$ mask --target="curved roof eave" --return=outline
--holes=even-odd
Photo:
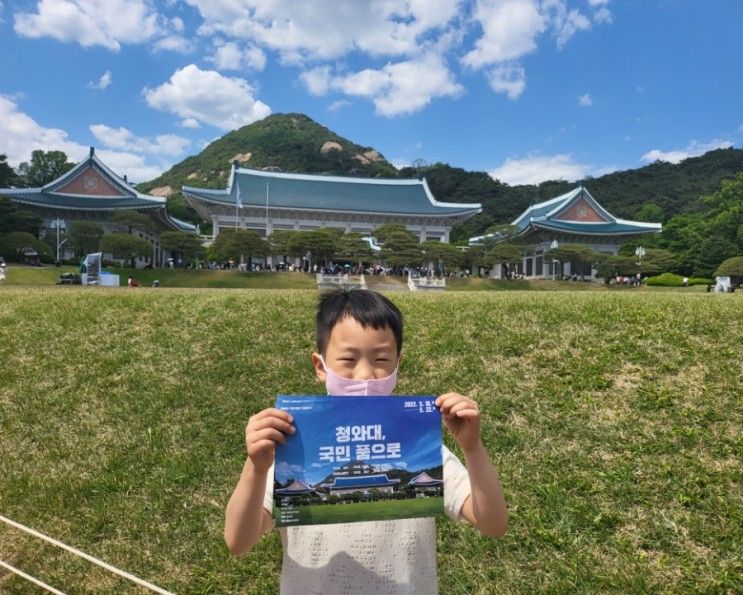
[[[475,204],[476,208],[440,213],[431,213],[399,212],[391,213],[379,211],[370,211],[327,209],[322,209],[307,207],[270,206],[271,209],[292,210],[302,210],[314,212],[331,213],[344,213],[349,212],[374,215],[383,214],[387,214],[399,216],[446,217],[468,215],[474,215],[482,212],[482,208],[479,204]],[[202,190],[186,186],[182,186],[181,192],[193,199],[200,200],[222,206],[235,206],[235,201],[220,200],[220,197],[224,197],[231,196],[227,191],[214,191],[214,196],[208,197],[201,194]],[[471,204],[461,203],[439,203],[434,206],[441,206],[445,208],[469,207]],[[262,204],[250,204],[245,206],[264,207]]]
[[[634,235],[646,233],[659,232],[661,228],[648,228],[624,230],[609,230],[603,231],[599,230],[585,231],[577,229],[571,229],[532,221],[530,224],[517,234],[517,237],[522,237],[526,235],[534,229],[541,229],[549,231],[559,232],[569,234],[591,236],[595,236],[599,237],[603,235],[611,236],[626,235]],[[613,225],[612,222],[606,225]]]
[[[27,205],[42,208],[60,209],[87,211],[125,210],[149,209],[153,209],[165,206],[164,203],[142,204],[137,205],[89,206],[69,205],[35,201],[29,200],[25,200],[21,197],[11,197],[13,201]]]

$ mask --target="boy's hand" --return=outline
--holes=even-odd
[[[292,424],[293,418],[289,413],[275,408],[267,408],[250,417],[245,432],[245,439],[248,456],[256,470],[260,472],[267,472],[274,461],[276,443],[284,443],[286,439],[285,434],[293,434],[296,430]]]
[[[480,444],[480,411],[476,402],[469,398],[457,393],[446,393],[436,399],[435,404],[441,411],[445,424],[459,445],[465,453],[475,450]]]

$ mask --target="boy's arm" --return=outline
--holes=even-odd
[[[448,393],[437,398],[436,405],[440,408],[445,424],[461,448],[463,452],[470,482],[471,493],[462,506],[461,515],[471,524],[486,535],[500,537],[507,531],[507,509],[500,480],[491,462],[480,437],[480,412],[476,402],[457,393]]]
[[[466,520],[484,534],[494,537],[501,537],[507,531],[507,509],[500,480],[489,458],[484,446],[480,443],[479,448],[469,452],[464,452],[465,461],[470,481],[471,494],[465,501],[462,507],[461,514]]]
[[[269,408],[263,410],[250,418],[245,431],[245,442],[248,455],[237,485],[228,503],[225,513],[224,539],[231,553],[240,554],[249,552],[263,534],[272,527],[272,518],[263,505],[268,479],[268,473],[275,458],[275,444],[285,442],[285,433],[295,433],[292,416],[285,412],[274,408]]]
[[[230,552],[236,555],[247,553],[254,547],[264,533],[271,529],[273,525],[272,517],[263,505],[268,473],[256,471],[249,457],[245,463],[238,483],[226,507],[225,518],[224,538]]]

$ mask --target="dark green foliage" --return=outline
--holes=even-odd
[[[237,159],[244,166],[259,169],[270,167],[289,172],[323,173],[369,177],[397,177],[398,173],[394,167],[370,148],[357,145],[333,132],[303,114],[274,114],[260,121],[231,132],[209,145],[198,155],[187,158],[156,179],[138,186],[140,190],[147,191],[155,187],[167,185],[178,191],[184,185],[212,188],[226,188],[232,160]],[[338,143],[343,149],[320,152],[326,142]]]
[[[255,231],[242,229],[226,229],[221,231],[219,235],[207,251],[207,257],[211,260],[218,261],[231,259],[237,261],[243,259],[250,264],[253,256],[264,255],[270,252],[269,246],[265,240]]]
[[[160,245],[164,249],[179,253],[187,259],[193,258],[202,253],[204,250],[202,243],[199,237],[191,233],[176,231],[165,231],[160,236]]]
[[[637,169],[616,172],[585,181],[586,188],[612,215],[630,219],[639,214],[642,220],[656,220],[659,215],[669,217],[673,215],[704,212],[708,209],[699,198],[719,190],[723,179],[732,177],[743,170],[743,150],[730,148],[712,151],[700,157],[689,158],[678,164],[659,162]],[[451,202],[480,202],[483,206],[483,213],[455,227],[452,232],[452,241],[459,241],[481,234],[493,223],[510,223],[531,204],[560,195],[575,187],[575,182],[550,181],[535,185],[511,186],[493,180],[483,172],[470,172],[443,164],[436,164],[423,171],[436,200]],[[404,168],[400,173],[407,178],[410,172]],[[655,206],[643,210],[649,202]]]
[[[447,270],[455,270],[461,266],[464,261],[463,253],[455,246],[438,241],[432,240],[424,242],[420,245],[423,251],[423,259],[425,264],[433,263],[435,269],[440,273],[442,273]],[[439,271],[440,268],[439,263],[444,269]]]
[[[12,231],[27,232],[37,236],[42,223],[41,218],[30,211],[13,205],[9,197],[0,196],[0,234],[7,233]]]
[[[45,258],[49,256],[49,250],[45,243],[39,240],[32,233],[15,231],[0,236],[0,256],[9,261],[22,261],[31,252],[36,252],[40,258]]]
[[[743,256],[736,256],[723,261],[714,274],[717,276],[729,276],[739,278],[743,278]]]
[[[75,164],[67,161],[67,155],[61,151],[53,151],[33,150],[30,162],[24,162],[19,165],[18,170],[18,174],[21,179],[21,185],[30,187],[40,187],[45,185],[59,177],[73,168]]]
[[[131,234],[135,229],[143,232],[154,233],[156,229],[156,225],[150,216],[134,210],[122,210],[115,213],[113,217],[114,224]]]
[[[423,260],[423,252],[421,246],[418,241],[412,234],[404,232],[399,231],[391,233],[387,236],[381,252],[381,258],[387,265],[393,267],[418,266],[422,264]]]
[[[0,154],[0,188],[6,188],[16,186],[20,184],[20,180],[11,166],[7,162],[7,156],[4,154]]]
[[[67,233],[68,241],[68,247],[74,251],[77,256],[80,256],[97,251],[101,240],[104,234],[103,228],[98,223],[83,221],[76,221],[71,223]]]
[[[176,192],[167,197],[166,208],[168,213],[174,217],[181,220],[200,225],[203,229],[205,226],[205,222],[191,206],[187,202],[180,192]]]
[[[408,229],[402,224],[389,223],[378,226],[373,232],[373,236],[379,244],[383,244],[386,240],[388,236],[394,233],[405,233],[413,236]]]
[[[373,257],[372,251],[368,242],[362,239],[363,234],[355,232],[345,234],[339,239],[336,252],[336,258],[350,260],[354,262],[364,262],[368,263],[372,261]]]
[[[152,245],[146,240],[136,236],[124,233],[113,233],[104,235],[100,242],[100,251],[107,253],[111,253],[115,258],[125,260],[131,260],[132,269],[134,267],[134,259],[139,257],[144,258],[151,256],[152,252]]]
[[[647,285],[654,286],[660,286],[679,287],[683,286],[683,277],[673,273],[667,272],[654,277],[649,277],[646,281]]]

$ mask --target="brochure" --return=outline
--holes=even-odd
[[[275,406],[293,415],[296,432],[276,447],[274,482],[274,515],[277,527],[427,517],[443,514],[443,468],[440,411],[434,406],[435,396],[300,396],[278,395]]]

